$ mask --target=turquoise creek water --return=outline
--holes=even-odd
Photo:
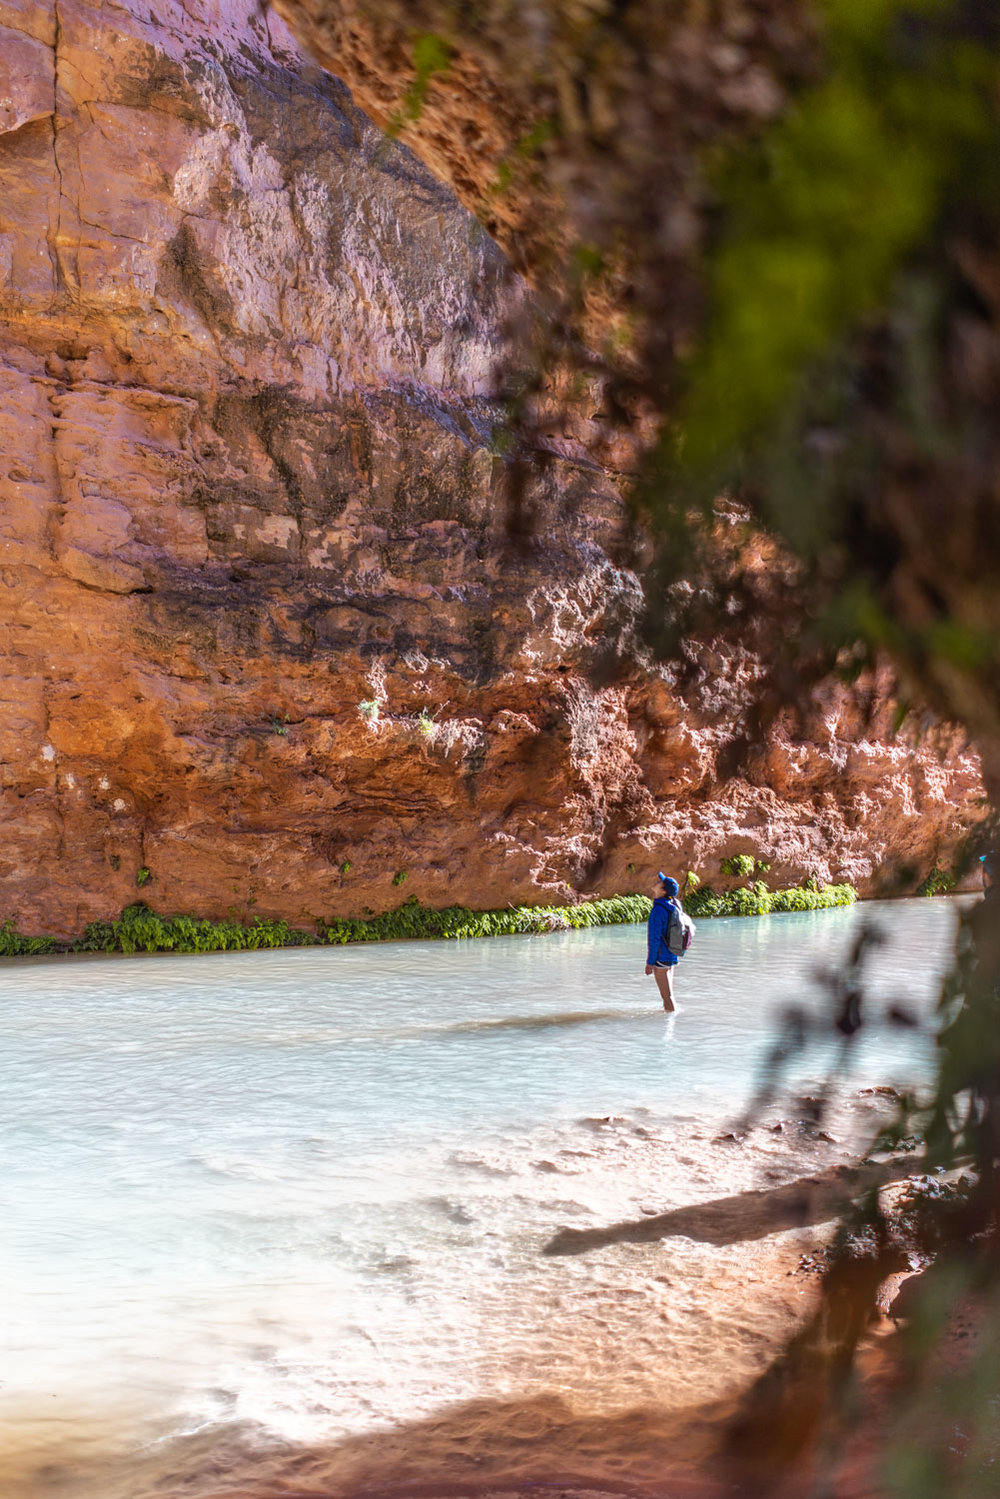
[[[644,968],[643,929],[621,928],[522,938],[184,957],[15,961],[3,965],[2,1214],[0,1265],[6,1300],[0,1415],[28,1472],[109,1427],[138,1447],[236,1422],[265,1441],[309,1442],[425,1416],[455,1400],[552,1388],[582,1400],[601,1374],[599,1337],[586,1358],[559,1327],[584,1289],[585,1264],[539,1253],[559,1227],[600,1225],[721,1190],[699,1150],[749,1099],[762,1054],[790,1002],[818,1013],[828,1002],[818,977],[839,968],[861,926],[877,921],[886,939],[871,961],[868,991],[878,1010],[897,999],[930,1016],[957,915],[956,902],[919,900],[759,919],[706,921],[677,974],[681,1014],[665,1018]],[[927,1082],[934,1048],[924,1035],[878,1027],[857,1048],[847,1086]],[[644,1397],[643,1376],[619,1372],[621,1402]],[[800,1085],[824,1068],[817,1053],[799,1074]],[[52,1493],[76,1493],[64,1469]]]

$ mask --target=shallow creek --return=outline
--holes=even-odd
[[[732,1380],[764,1363],[776,1316],[794,1317],[795,1286],[767,1311],[763,1270],[734,1233],[716,1235],[711,1251],[686,1219],[651,1236],[627,1231],[583,1254],[544,1254],[558,1231],[630,1224],[848,1160],[851,1143],[843,1131],[821,1145],[773,1122],[797,1117],[793,1102],[775,1103],[748,1142],[722,1139],[748,1100],[785,1005],[829,1006],[820,976],[838,969],[862,925],[876,922],[885,937],[868,966],[875,1011],[896,999],[930,1017],[958,911],[956,902],[919,900],[759,919],[704,922],[679,974],[680,1014],[665,1018],[644,965],[641,927],[536,937],[214,956],[18,961],[4,964],[0,1274],[4,1287],[0,1476],[9,1495],[79,1496],[230,1492],[216,1470],[211,1482],[194,1471],[213,1447],[288,1454],[424,1424],[461,1403],[550,1401],[605,1418],[660,1402],[677,1409],[727,1394],[719,1353],[738,1348]],[[925,1034],[878,1027],[853,1051],[845,1097],[874,1084],[919,1083],[929,1078],[934,1048]],[[794,1078],[801,1092],[832,1058],[817,1050]]]

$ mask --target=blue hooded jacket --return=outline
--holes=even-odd
[[[659,964],[672,966],[678,962],[678,955],[670,952],[666,942],[671,913],[676,907],[675,902],[664,895],[654,900],[647,925],[647,964],[652,966]]]

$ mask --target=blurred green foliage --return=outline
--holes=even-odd
[[[446,73],[451,63],[452,47],[446,39],[435,33],[419,33],[413,40],[413,79],[400,107],[391,120],[387,130],[388,136],[395,136],[406,125],[419,119],[425,104],[430,83],[435,76]]]
[[[946,18],[957,7],[930,0],[824,0],[826,76],[818,86],[804,92],[754,149],[726,156],[716,178],[724,214],[710,273],[711,326],[692,363],[689,394],[680,417],[685,465],[712,471],[719,456],[751,452],[795,391],[805,367],[862,317],[882,307],[901,264],[943,220],[956,187],[989,198],[999,184],[996,154],[996,58],[943,25],[921,39],[920,21]],[[823,530],[807,528],[799,539],[808,547],[824,541]],[[796,512],[808,516],[815,508],[800,499]]]
[[[1000,553],[988,497],[996,464],[996,306],[987,304],[1000,245],[1000,21],[997,8],[975,0],[823,0],[825,69],[820,80],[796,93],[783,117],[754,144],[715,149],[715,226],[707,260],[707,325],[684,366],[680,405],[666,416],[641,496],[661,540],[654,590],[683,575],[692,503],[710,526],[717,495],[725,491],[747,501],[751,523],[774,534],[799,562],[797,617],[783,605],[780,650],[805,670],[853,669],[887,652],[904,672],[907,690],[981,734],[1000,735],[1000,638],[995,609]],[[766,612],[759,592],[748,608]]]

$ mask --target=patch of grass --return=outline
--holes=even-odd
[[[143,866],[137,871],[136,880],[137,887],[141,888],[152,878],[151,871],[148,867]]]

